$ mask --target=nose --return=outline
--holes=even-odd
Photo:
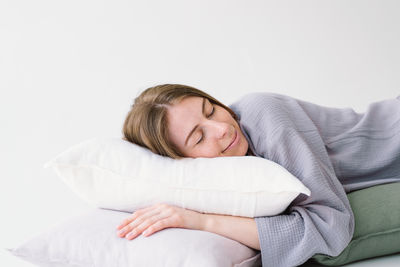
[[[222,139],[228,135],[229,135],[229,133],[230,125],[227,123],[210,120],[208,123],[211,131],[209,131],[210,135],[218,139]]]

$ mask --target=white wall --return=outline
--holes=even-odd
[[[0,198],[1,208],[0,247],[12,247],[28,237],[66,218],[90,208],[67,188],[51,170],[42,168],[45,162],[72,145],[95,136],[120,136],[123,120],[135,96],[147,87],[162,83],[180,83],[195,86],[229,104],[248,92],[265,91],[285,94],[322,105],[337,107],[351,107],[362,113],[370,102],[394,97],[400,94],[400,2],[387,0],[285,1],[206,0],[200,1],[156,0],[136,1],[106,0],[88,1],[36,1],[0,0],[0,120],[1,124],[0,153],[1,171]],[[0,251],[0,266],[32,266],[2,251]]]

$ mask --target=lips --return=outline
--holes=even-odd
[[[236,139],[237,137],[237,132],[235,129],[235,133],[233,138],[230,143],[227,147],[223,152],[225,152],[232,144]]]

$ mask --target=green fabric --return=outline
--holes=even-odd
[[[347,195],[349,199],[355,218],[355,229],[353,237],[348,246],[343,250],[341,254],[335,257],[321,254],[314,255],[313,259],[321,265],[337,266],[364,259],[396,253],[400,251],[400,183],[390,183],[376,186],[352,192]]]

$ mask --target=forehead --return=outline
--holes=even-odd
[[[194,115],[201,115],[201,111],[203,102],[203,98],[205,101],[205,107],[209,101],[205,98],[196,96],[190,96],[184,98],[178,102],[174,104],[169,107],[169,112],[172,117],[176,115],[183,115],[187,113],[193,116]]]
[[[167,116],[168,118],[168,128],[169,134],[174,142],[182,146],[184,145],[185,140],[187,136],[195,125],[199,123],[203,115],[202,110],[203,97],[191,96],[183,99],[179,102],[169,107]],[[205,99],[206,108],[207,106],[207,99]]]
[[[197,104],[201,104],[204,98],[205,97],[193,96],[187,96],[189,97],[185,97],[179,101],[179,102],[173,105],[173,106],[177,107],[190,106],[197,103]]]
[[[201,110],[202,112],[203,97],[192,96],[186,97],[180,101],[168,107],[168,118],[169,124],[174,124],[179,123],[183,121],[183,123],[192,121],[198,117],[202,116]],[[205,104],[207,104],[207,99],[205,99]]]

